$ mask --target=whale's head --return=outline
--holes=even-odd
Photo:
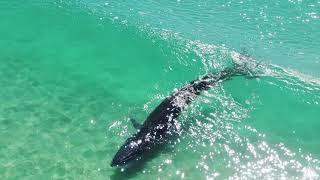
[[[124,145],[122,145],[114,157],[111,163],[111,166],[124,166],[128,164],[129,162],[140,159],[140,156],[146,149],[142,139],[129,138]]]

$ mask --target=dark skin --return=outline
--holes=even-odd
[[[242,74],[241,69],[237,68],[230,68],[213,75],[208,75],[196,80],[191,82],[185,86],[181,88],[170,96],[164,99],[153,111],[147,118],[145,122],[141,126],[140,130],[126,141],[120,148],[114,157],[111,166],[122,166],[127,164],[142,157],[146,152],[152,151],[155,147],[164,143],[172,135],[176,134],[177,130],[177,119],[179,115],[186,105],[190,103],[193,99],[203,91],[207,90],[214,86],[220,82],[228,79],[232,76]]]

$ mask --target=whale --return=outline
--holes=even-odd
[[[245,70],[240,66],[236,66],[231,68],[227,68],[217,73],[206,75],[188,83],[175,91],[169,96],[164,99],[147,117],[143,124],[139,124],[136,120],[131,119],[133,126],[139,130],[126,140],[116,153],[111,162],[111,166],[122,167],[139,160],[158,147],[166,143],[171,137],[176,135],[180,126],[177,119],[178,117],[188,104],[194,100],[202,92],[214,87],[218,84],[226,80],[231,79],[231,77],[246,74]]]

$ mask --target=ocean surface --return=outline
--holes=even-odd
[[[320,0],[276,0],[272,1],[234,0],[207,0],[147,1],[81,0],[0,0],[0,179],[184,179],[320,179]],[[205,74],[218,72],[235,62],[239,62],[239,54],[245,55],[249,60],[247,64],[257,78],[237,76],[200,95],[179,117],[182,131],[174,143],[170,143],[148,160],[129,169],[111,168],[110,163],[119,146],[136,131],[131,125],[129,117],[143,122],[151,111],[167,96],[176,89]]]

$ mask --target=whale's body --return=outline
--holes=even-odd
[[[139,131],[127,140],[120,148],[114,157],[112,161],[111,166],[120,166],[125,165],[132,161],[136,160],[142,157],[146,153],[154,149],[157,145],[162,144],[168,139],[168,137],[175,133],[177,129],[177,118],[186,105],[190,103],[193,99],[203,91],[208,89],[214,86],[218,83],[227,79],[234,75],[239,74],[239,69],[234,68],[232,69],[226,69],[216,74],[212,75],[208,75],[193,81],[181,88],[170,96],[164,99],[152,112],[147,118],[141,127]]]

